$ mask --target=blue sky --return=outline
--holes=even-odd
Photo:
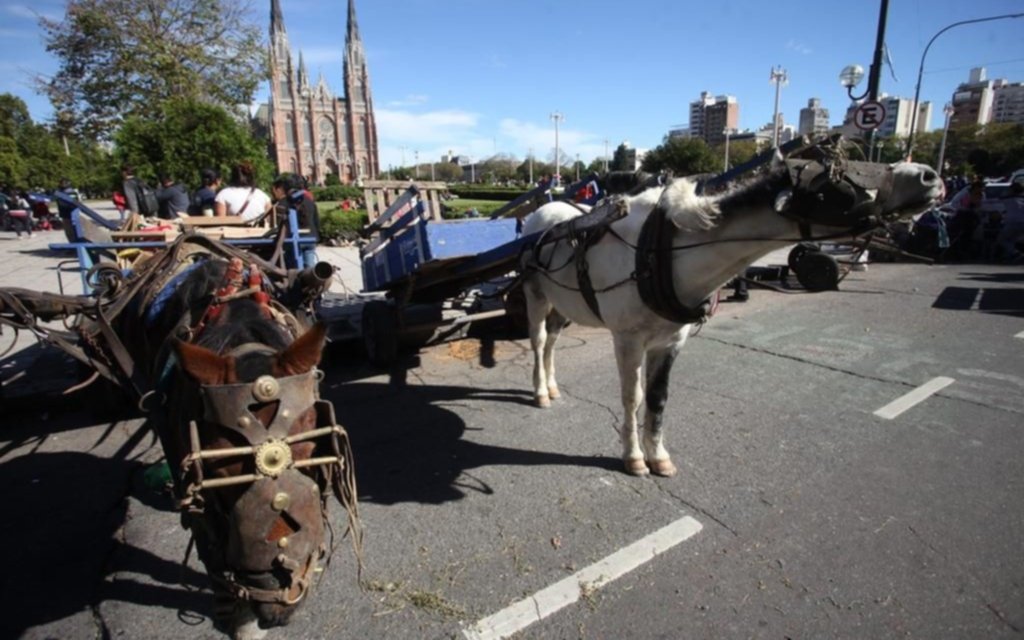
[[[849,101],[837,78],[841,68],[853,62],[869,68],[877,35],[878,1],[797,0],[690,2],[679,0],[355,0],[358,20],[367,55],[377,116],[382,168],[429,161],[449,151],[481,159],[500,153],[551,159],[554,147],[553,111],[565,115],[558,132],[561,150],[588,162],[627,140],[636,148],[656,147],[670,128],[688,123],[688,106],[702,91],[735,96],[740,104],[740,127],[756,129],[771,121],[775,93],[768,74],[775,64],[787,69],[789,82],[781,91],[780,110],[793,125],[810,97],[819,97],[837,125]],[[972,67],[985,66],[989,77],[1024,82],[1024,18],[956,27],[937,38],[925,61],[921,98],[933,102],[932,127],[941,126],[941,108]],[[898,80],[885,68],[880,90],[893,95],[912,98],[922,53],[929,39],[950,22],[1024,11],[1024,0],[891,0],[886,36]],[[29,75],[54,71],[57,63],[45,52],[35,15],[62,16],[64,3],[50,0],[0,0],[0,92],[11,92],[25,99],[37,121],[52,115],[46,100],[32,93]],[[313,79],[321,73],[336,91],[341,90],[347,0],[280,0],[292,48],[302,51]],[[269,20],[269,0],[251,3],[253,19],[265,27]]]

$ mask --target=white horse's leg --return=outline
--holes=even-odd
[[[649,473],[639,441],[637,430],[637,412],[643,397],[641,374],[644,350],[639,341],[633,336],[613,333],[616,359],[619,371],[622,403],[624,410],[624,418],[621,430],[621,436],[623,447],[623,458],[626,471],[631,474],[641,476]]]
[[[664,409],[667,401],[670,372],[682,343],[677,343],[667,347],[648,351],[646,355],[646,408],[644,421],[643,442],[647,466],[654,474],[667,477],[675,476],[677,470],[663,444],[662,426]]]
[[[555,399],[560,397],[560,393],[555,376],[554,355],[554,347],[563,328],[568,325],[568,320],[556,310],[552,310],[549,314],[546,320],[547,339],[544,348],[544,366],[548,391],[550,399]]]
[[[548,340],[546,325],[546,320],[552,309],[551,304],[538,289],[537,285],[531,282],[526,282],[523,287],[527,308],[527,314],[531,345],[534,356],[533,382],[535,393],[535,402],[538,407],[545,408],[550,407],[550,396],[548,385],[545,354]]]

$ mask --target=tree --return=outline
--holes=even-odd
[[[75,185],[92,193],[108,193],[111,186],[113,164],[110,155],[94,142],[60,135],[53,128],[32,122],[26,105],[21,99],[10,94],[0,94],[0,181],[21,188],[55,188],[61,178],[68,178]]]
[[[693,138],[669,137],[660,145],[648,153],[644,158],[642,165],[642,169],[647,172],[656,173],[670,170],[673,174],[682,176],[713,172],[721,168],[723,160],[714,153],[701,138]]]
[[[192,100],[176,100],[165,103],[158,119],[146,119],[140,116],[130,117],[115,135],[117,161],[131,163],[140,177],[153,180],[161,173],[168,173],[181,183],[199,186],[201,171],[206,168],[219,169],[224,173],[240,161],[250,161],[256,169],[258,183],[268,186],[272,178],[273,168],[267,156],[264,144],[253,136],[246,124],[241,123],[221,107]]]
[[[60,65],[54,77],[36,79],[51,101],[62,125],[105,139],[124,119],[134,116],[157,118],[165,101],[173,99],[204,100],[227,107],[251,102],[259,82],[265,77],[265,48],[258,27],[247,20],[247,12],[239,0],[70,0],[62,21],[40,18],[47,50],[58,58]]]
[[[440,162],[435,165],[435,169],[434,173],[437,180],[448,182],[454,182],[462,179],[463,173],[461,166],[455,163],[447,162]]]
[[[630,147],[626,143],[622,143],[615,149],[610,166],[610,171],[628,171],[633,170],[633,167],[629,166],[628,155]]]

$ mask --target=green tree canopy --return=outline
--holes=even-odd
[[[90,193],[108,193],[111,186],[111,156],[94,142],[59,134],[50,127],[34,123],[23,100],[11,94],[0,94],[0,181],[18,188],[32,188],[51,189],[56,187],[62,178],[67,178],[77,187]]]
[[[199,187],[201,171],[206,168],[216,168],[225,176],[232,166],[242,161],[250,161],[256,169],[258,182],[267,189],[272,178],[273,168],[268,158],[264,144],[253,137],[248,127],[222,108],[214,105],[185,99],[165,103],[159,118],[151,119],[135,116],[128,119],[115,135],[116,157],[119,163],[126,162],[134,165],[137,174],[148,180],[154,180],[162,173],[170,174],[179,182],[193,188]]]
[[[265,77],[265,46],[258,28],[248,18],[248,12],[239,0],[70,0],[63,20],[39,19],[48,51],[56,56],[61,64],[53,78],[38,78],[41,89],[50,97],[61,125],[103,138],[108,137],[123,119],[132,116],[158,117],[164,102],[171,99],[200,99],[226,106],[250,103],[259,82]]]
[[[723,158],[714,153],[703,140],[696,138],[686,138],[677,137],[666,139],[663,144],[650,151],[644,158],[642,165],[644,171],[654,173],[669,171],[676,175],[683,176],[713,172],[719,170],[723,164]]]

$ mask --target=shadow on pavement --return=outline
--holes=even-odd
[[[208,614],[210,596],[198,590],[206,584],[205,575],[118,541],[127,508],[127,492],[142,465],[122,458],[106,458],[75,452],[25,454],[0,464],[0,483],[6,496],[5,515],[0,524],[0,545],[6,550],[4,570],[0,579],[0,594],[5,612],[0,623],[1,637],[18,637],[29,628],[73,616],[91,608],[99,626],[103,623],[95,608],[103,601],[115,600]],[[150,576],[157,585],[118,579],[107,582],[106,576],[127,573]]]
[[[473,479],[468,472],[473,469],[493,465],[541,466],[550,465],[593,467],[614,471],[621,469],[621,462],[617,458],[574,455],[486,445],[463,440],[467,427],[461,417],[441,405],[466,400],[532,405],[532,393],[523,389],[482,389],[458,386],[397,385],[393,375],[391,384],[349,382],[324,389],[323,398],[333,402],[339,423],[346,428],[352,441],[360,500],[383,504],[410,502],[436,504],[463,499],[467,492],[493,493],[493,489],[484,482]]]

